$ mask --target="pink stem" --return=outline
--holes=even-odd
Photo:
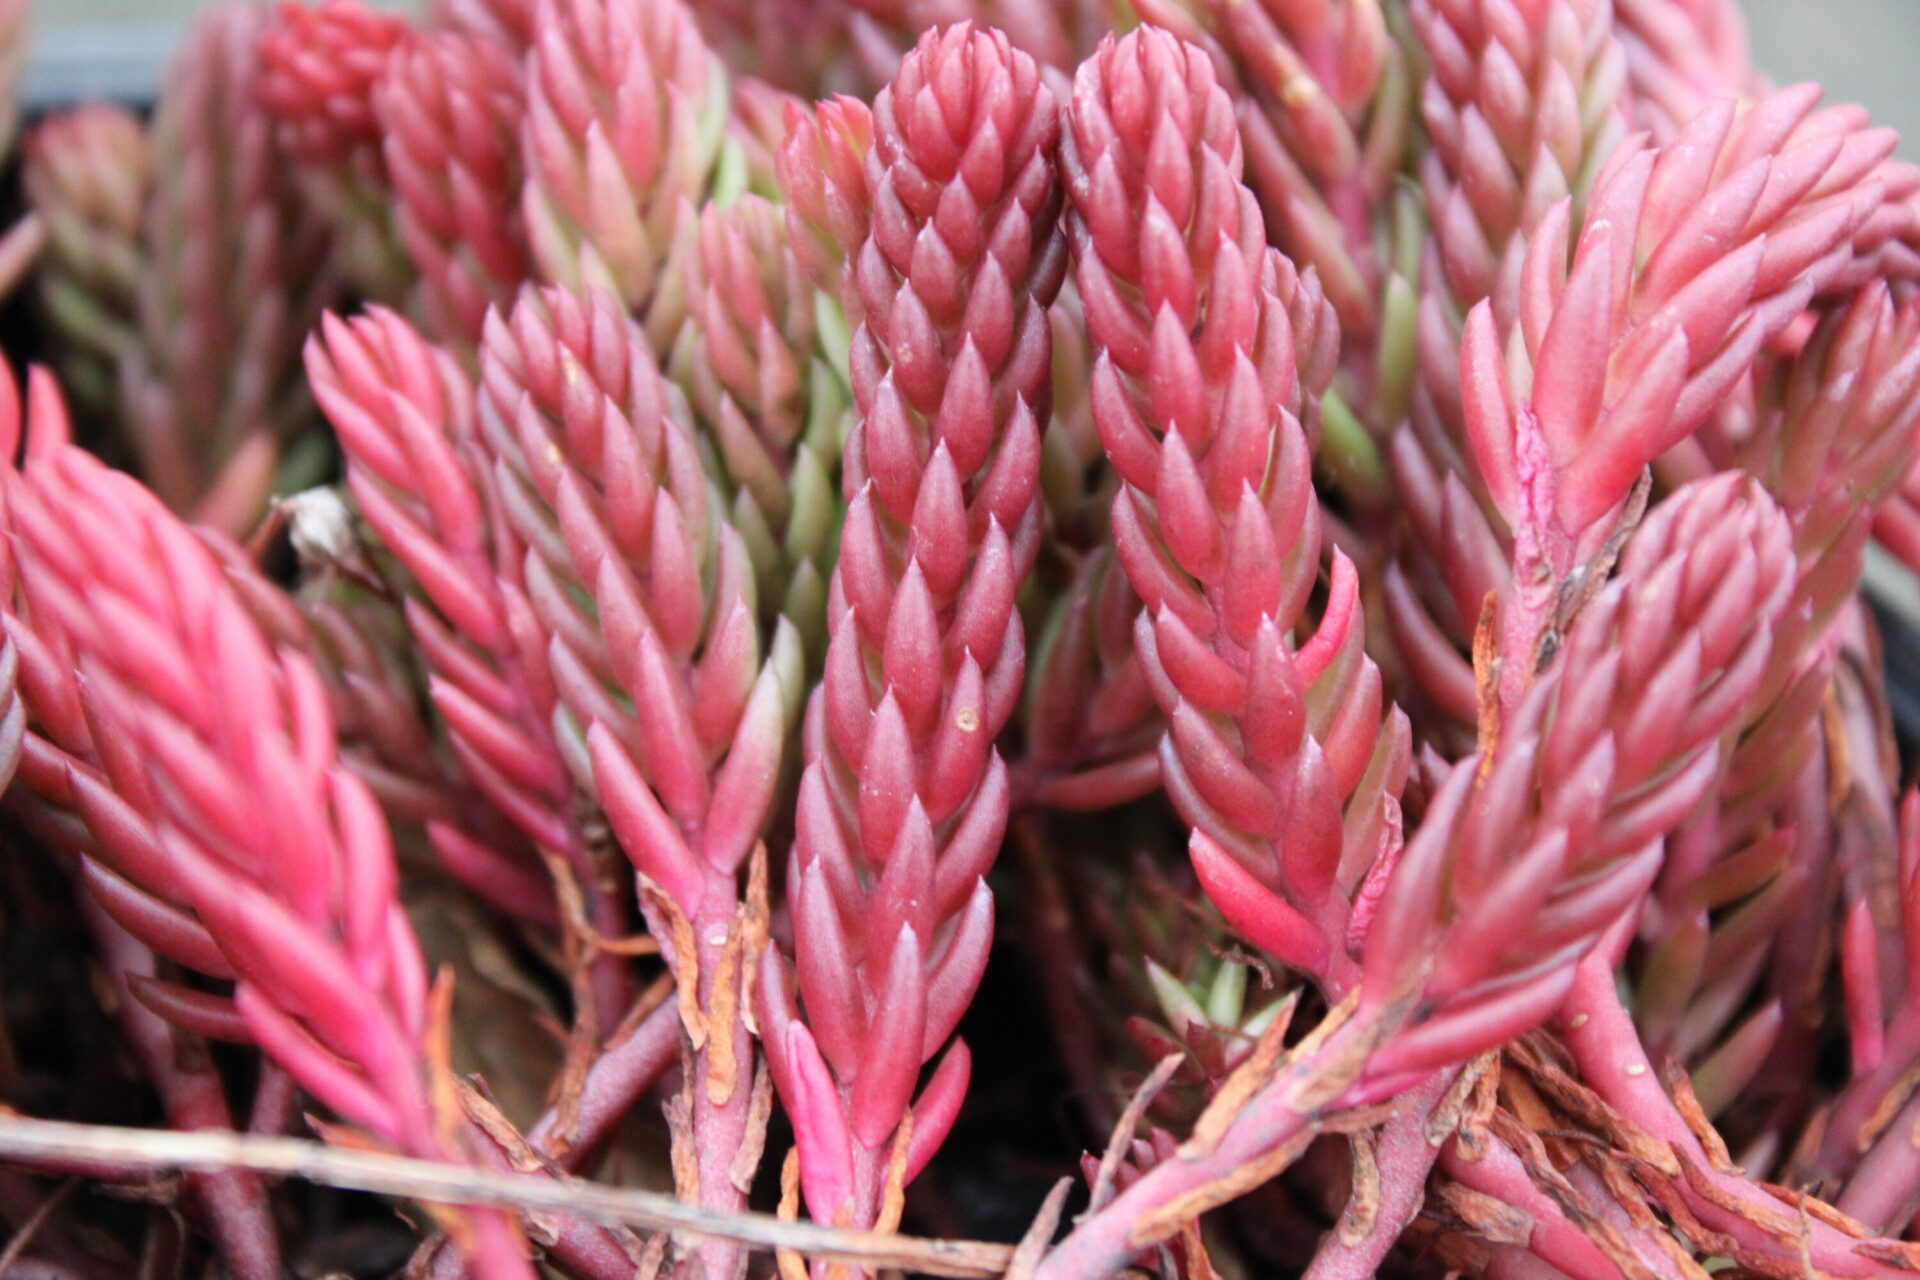
[[[606,883],[586,854],[576,856],[575,864],[587,902],[588,917],[594,928],[607,937],[621,937],[632,929],[633,923],[628,905],[631,900],[631,889],[628,885]],[[589,960],[589,981],[601,1027],[611,1026],[630,1005],[635,993],[632,973],[626,957],[600,949]]]
[[[1535,1255],[1576,1280],[1620,1280],[1620,1272],[1593,1243],[1530,1178],[1518,1156],[1509,1148],[1496,1140],[1479,1160],[1466,1160],[1452,1143],[1441,1154],[1440,1166],[1445,1175],[1468,1188],[1493,1197],[1527,1215],[1534,1224],[1526,1247]]]
[[[1492,1246],[1490,1261],[1481,1273],[1483,1280],[1574,1280],[1576,1279],[1521,1246],[1498,1244]]]
[[[1897,1232],[1920,1208],[1920,1151],[1913,1143],[1914,1124],[1920,1121],[1920,1101],[1910,1101],[1850,1174],[1835,1206],[1873,1229],[1882,1232]]]
[[[286,1132],[298,1091],[289,1074],[264,1058],[260,1064],[260,1072],[249,1113],[248,1132],[277,1137]]]
[[[634,1105],[677,1060],[680,1037],[679,1009],[670,998],[650,1013],[622,1039],[606,1046],[589,1068],[581,1089],[573,1124],[566,1130],[564,1151],[552,1150],[561,1133],[562,1116],[557,1108],[549,1108],[526,1134],[529,1142],[555,1160],[562,1168],[576,1169],[622,1121]]]
[[[1796,1217],[1794,1209],[1744,1178],[1719,1172],[1661,1085],[1623,1005],[1603,946],[1581,961],[1560,1022],[1582,1080],[1624,1116],[1658,1140],[1671,1145],[1695,1166],[1697,1176],[1713,1185],[1717,1198],[1740,1201],[1771,1218]],[[1754,1253],[1774,1257],[1791,1266],[1800,1266],[1802,1256],[1795,1244],[1784,1244],[1740,1214],[1722,1207],[1681,1180],[1677,1188],[1704,1224],[1737,1240]],[[1820,1221],[1806,1219],[1804,1246],[1814,1268],[1841,1277],[1884,1276],[1892,1272],[1853,1251],[1856,1241]]]
[[[1363,1011],[1326,1041],[1319,1054],[1289,1071],[1249,1101],[1211,1150],[1191,1156],[1177,1156],[1153,1168],[1101,1210],[1085,1218],[1038,1265],[1032,1280],[1104,1280],[1124,1269],[1140,1247],[1131,1240],[1136,1222],[1188,1194],[1213,1186],[1259,1160],[1308,1129],[1316,1118],[1294,1108],[1292,1083],[1305,1078],[1317,1065],[1337,1059],[1357,1038],[1367,1035],[1372,1018]]]
[[[1427,1141],[1426,1129],[1429,1118],[1459,1074],[1457,1069],[1437,1074],[1403,1096],[1402,1107],[1378,1131],[1375,1157],[1378,1168],[1379,1185],[1374,1221],[1366,1235],[1353,1244],[1344,1243],[1338,1225],[1322,1241],[1303,1280],[1370,1280],[1421,1208],[1428,1176],[1442,1148]]]
[[[557,1108],[549,1108],[526,1134],[528,1142],[562,1169],[574,1171],[596,1149],[675,1060],[681,1039],[678,1006],[670,999],[654,1009],[622,1039],[606,1047],[590,1067],[581,1088],[574,1124],[567,1129],[568,1146],[557,1154],[549,1148],[561,1135],[562,1116]],[[630,1280],[635,1264],[615,1234],[605,1228],[566,1217],[553,1221],[555,1237],[547,1252],[587,1280]],[[460,1274],[461,1258],[456,1250],[444,1247],[435,1257],[432,1272],[436,1280],[450,1280]],[[487,1162],[501,1169],[513,1168],[507,1153],[484,1138],[474,1144]]]
[[[153,954],[102,913],[90,897],[83,894],[80,905],[118,993],[117,1020],[161,1098],[170,1124],[180,1130],[232,1130],[234,1126],[222,1084],[201,1042],[176,1031],[134,997],[127,983],[127,974],[153,975],[157,971]],[[282,1274],[280,1252],[263,1182],[257,1174],[241,1169],[187,1175],[186,1181],[200,1205],[226,1265],[237,1280],[273,1280]]]
[[[753,1041],[743,1021],[744,1007],[737,1000],[730,1033],[734,1055],[734,1078],[722,1101],[708,1093],[716,1028],[710,1026],[708,1042],[694,1057],[691,1128],[702,1208],[735,1212],[744,1207],[746,1191],[734,1182],[736,1158],[748,1137],[753,1079]],[[739,907],[737,886],[732,875],[710,875],[701,908],[694,920],[701,1010],[713,1010],[715,980]],[[733,1241],[709,1237],[697,1246],[703,1274],[713,1280],[726,1280],[739,1270],[740,1246]],[[739,955],[732,979],[737,989],[750,958]]]
[[[545,1222],[553,1234],[545,1252],[583,1280],[632,1280],[637,1265],[615,1232],[601,1225],[556,1215]],[[465,1275],[466,1258],[450,1241],[444,1241],[433,1259],[429,1273],[433,1280],[457,1280]],[[517,1172],[506,1152],[478,1135],[471,1145],[481,1162],[501,1171]],[[476,1214],[472,1220],[502,1223],[505,1219],[499,1214]]]

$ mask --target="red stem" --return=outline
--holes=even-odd
[[[1670,1144],[1696,1167],[1699,1177],[1713,1185],[1717,1197],[1743,1202],[1771,1218],[1797,1217],[1795,1210],[1744,1178],[1719,1172],[1660,1083],[1619,996],[1607,955],[1609,948],[1602,946],[1583,959],[1561,1016],[1561,1026],[1583,1082],[1596,1091],[1602,1099],[1662,1143]],[[1693,1212],[1709,1227],[1733,1237],[1754,1253],[1773,1257],[1792,1267],[1802,1265],[1798,1246],[1781,1242],[1742,1215],[1722,1207],[1681,1180],[1677,1187]],[[1805,1233],[1804,1248],[1813,1268],[1840,1277],[1887,1276],[1892,1270],[1854,1253],[1854,1239],[1815,1219],[1801,1219]]]
[[[1897,1234],[1920,1207],[1920,1149],[1915,1148],[1913,1137],[1915,1123],[1920,1122],[1920,1100],[1908,1102],[1851,1173],[1835,1206],[1877,1231]]]
[[[561,1113],[551,1106],[527,1132],[528,1141],[564,1168],[574,1170],[613,1130],[677,1059],[680,1037],[678,1006],[670,999],[653,1010],[621,1040],[606,1045],[589,1068],[579,1096],[574,1123],[567,1132],[567,1149],[556,1153],[550,1147],[560,1135]]]
[[[744,1006],[737,1001],[729,1033],[734,1051],[734,1078],[722,1101],[716,1101],[708,1091],[717,1028],[710,1026],[707,1044],[694,1055],[691,1124],[701,1207],[728,1213],[745,1207],[745,1191],[733,1183],[735,1158],[748,1137],[754,1065],[753,1041],[743,1021]],[[715,982],[731,929],[735,929],[739,908],[737,885],[732,875],[710,874],[700,910],[694,919],[700,1005],[704,1013],[713,1010]],[[713,1280],[727,1280],[739,1271],[740,1245],[733,1241],[709,1237],[698,1244],[699,1271]],[[737,991],[751,958],[738,954],[732,979]]]
[[[1431,1114],[1459,1075],[1458,1068],[1435,1075],[1403,1096],[1403,1106],[1378,1131],[1375,1155],[1379,1181],[1373,1228],[1351,1246],[1343,1241],[1339,1224],[1323,1239],[1303,1280],[1371,1280],[1422,1206],[1428,1176],[1442,1148],[1427,1141],[1426,1128]]]
[[[1451,1142],[1441,1154],[1440,1166],[1444,1174],[1467,1188],[1489,1195],[1529,1216],[1534,1224],[1526,1247],[1531,1253],[1575,1280],[1620,1280],[1620,1272],[1593,1243],[1532,1180],[1517,1155],[1504,1144],[1494,1140],[1480,1159],[1466,1160]]]
[[[116,1015],[122,1030],[163,1102],[170,1126],[182,1130],[233,1130],[234,1126],[222,1084],[200,1040],[177,1032],[134,997],[127,983],[127,974],[155,975],[154,955],[100,911],[89,895],[82,895],[79,903],[119,996]],[[274,1280],[282,1274],[281,1256],[264,1185],[259,1175],[244,1169],[190,1174],[185,1179],[201,1207],[227,1268],[237,1280]]]
[[[249,1113],[248,1133],[277,1136],[286,1132],[298,1091],[289,1074],[263,1057],[259,1066],[259,1075]]]
[[[1139,1248],[1131,1238],[1137,1221],[1190,1193],[1200,1191],[1234,1175],[1310,1128],[1318,1116],[1300,1112],[1293,1104],[1295,1092],[1288,1084],[1306,1079],[1316,1066],[1335,1060],[1355,1046],[1353,1042],[1370,1034],[1373,1018],[1364,1011],[1333,1034],[1312,1058],[1295,1066],[1248,1102],[1211,1150],[1189,1157],[1179,1155],[1153,1168],[1101,1210],[1085,1218],[1038,1266],[1032,1280],[1104,1280],[1125,1268]],[[1337,1100],[1326,1109],[1338,1109]]]

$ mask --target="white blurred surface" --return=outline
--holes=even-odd
[[[1920,86],[1913,70],[1920,57],[1920,0],[1746,0],[1756,61],[1781,83],[1813,78],[1828,86],[1831,100],[1863,101],[1881,121],[1902,129],[1905,153],[1920,159]],[[27,89],[30,104],[44,105],[98,96],[138,99],[150,96],[165,58],[201,0],[35,0],[37,41]],[[382,8],[416,8],[420,0],[371,0]]]
[[[207,0],[31,0],[33,43],[22,91],[28,110],[98,98],[138,102],[152,98],[166,62],[194,14]],[[420,0],[367,0],[376,8],[416,10]]]
[[[1746,0],[1755,61],[1780,84],[1812,79],[1826,86],[1829,101],[1852,101],[1867,104],[1878,122],[1899,128],[1903,139],[1901,150],[1906,157],[1920,159],[1920,81],[1915,77],[1916,62],[1920,62],[1920,0]]]

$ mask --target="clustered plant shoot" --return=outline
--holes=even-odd
[[[148,116],[92,104],[29,122],[18,146],[25,210],[0,242],[13,370],[0,388],[0,760],[5,788],[0,1271],[48,1280],[309,1275],[848,1280],[899,1270],[1018,1280],[1467,1277],[1514,1280],[1892,1277],[1920,1271],[1920,803],[1904,786],[1867,566],[1906,592],[1920,566],[1920,174],[1861,110],[1755,73],[1732,0],[444,0],[410,19],[350,0],[207,11]],[[669,1191],[699,1222],[607,1212],[595,1182]],[[294,1137],[312,1178],[396,1197],[323,1190],[252,1157]],[[1012,1230],[978,1205],[1024,1150]],[[10,76],[26,47],[23,0],[4,0],[0,38]],[[356,1182],[347,1169],[440,1170],[457,1185]],[[217,1159],[148,1141],[236,1133]]]

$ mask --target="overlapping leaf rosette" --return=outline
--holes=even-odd
[[[1014,598],[1038,551],[1040,440],[1049,409],[1051,331],[1047,310],[1066,267],[1052,157],[1059,111],[1034,62],[999,34],[962,25],[926,35],[876,102],[866,178],[873,228],[847,268],[863,317],[849,357],[857,414],[844,465],[848,512],[829,595],[826,672],[808,707],[789,883],[798,991],[771,950],[759,986],[761,1028],[775,1081],[796,1127],[799,1181],[810,1213],[820,1221],[897,1224],[902,1190],[947,1135],[967,1085],[970,1054],[951,1034],[981,978],[994,922],[985,879],[1008,820],[1008,772],[993,744],[1020,697],[1026,647]],[[922,1089],[920,1069],[938,1055],[940,1062]]]
[[[414,1155],[457,1162],[467,1157],[445,1102],[449,1083],[433,1048],[438,1003],[401,904],[386,822],[370,790],[340,763],[325,689],[306,654],[272,645],[231,587],[220,555],[129,477],[110,471],[69,443],[64,409],[50,381],[36,373],[30,392],[27,460],[5,483],[21,595],[5,616],[10,639],[29,664],[22,695],[31,731],[22,760],[31,820],[52,840],[79,857],[109,954],[130,1001],[129,1032],[153,1056],[175,1122],[187,1127],[232,1128],[221,1083],[197,1038],[252,1040],[309,1092],[374,1142]],[[204,1174],[196,1188],[237,1274],[276,1275],[279,1250],[260,1179],[246,1173]],[[448,1218],[481,1274],[530,1275],[518,1233],[506,1217],[485,1212]],[[158,973],[156,959],[175,971],[233,985],[224,996]],[[8,385],[6,453],[18,451],[21,415]],[[252,801],[260,793],[277,798],[269,815]]]

